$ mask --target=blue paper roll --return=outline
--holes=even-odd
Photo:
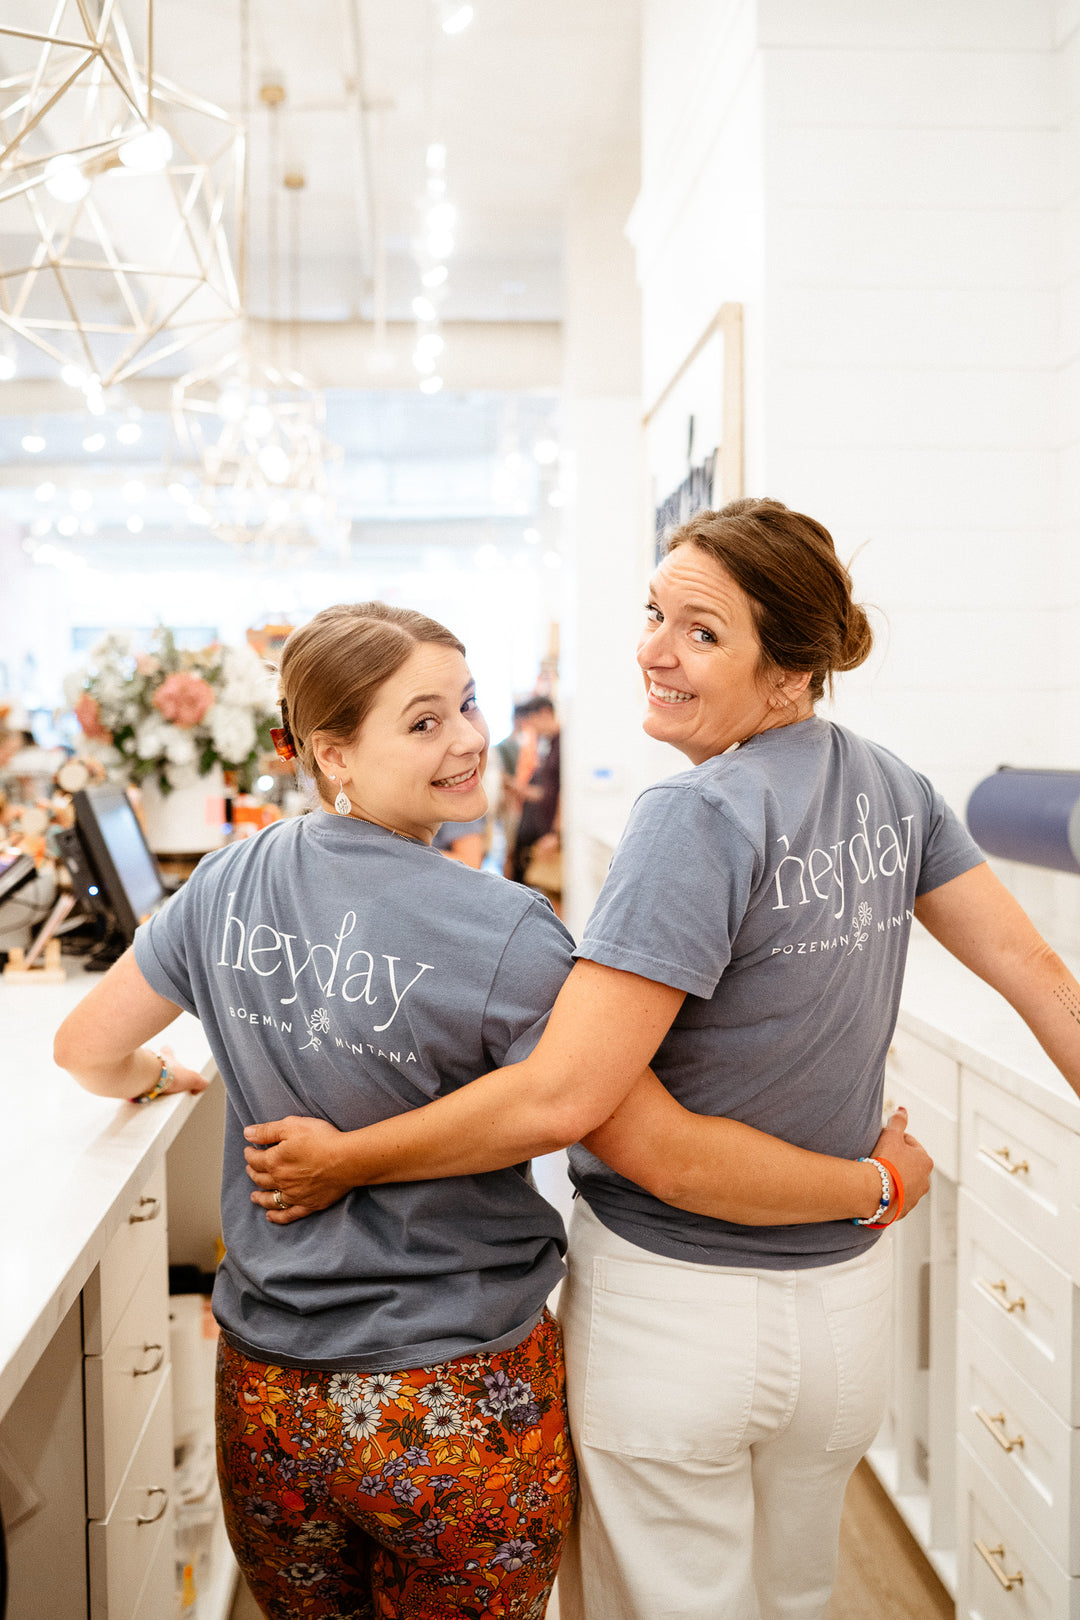
[[[1061,871],[1080,874],[1080,771],[1028,770],[1004,766],[976,786],[967,805],[966,820],[973,837],[987,854]]]

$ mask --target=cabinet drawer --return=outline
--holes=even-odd
[[[1076,1278],[1080,1269],[1076,1252],[1076,1224],[1071,1194],[1072,1134],[1010,1094],[964,1069],[962,1079],[962,1180],[966,1186],[1037,1247]]]
[[[84,1367],[86,1413],[87,1509],[90,1519],[106,1518],[147,1416],[166,1377],[169,1359],[169,1300],[165,1250],[157,1249],[151,1256],[103,1355],[86,1357]]]
[[[981,1465],[1070,1576],[1080,1575],[1080,1519],[1073,1509],[1080,1472],[1080,1430],[1067,1426],[962,1315],[958,1324],[958,1426]]]
[[[884,1098],[888,1114],[898,1102],[909,1109],[911,1131],[925,1146],[941,1172],[954,1182],[958,1176],[958,1131],[959,1065],[929,1044],[898,1029],[887,1061]]]
[[[1078,1291],[1068,1275],[1003,1223],[962,1187],[959,1196],[958,1249],[958,1305],[984,1336],[1070,1427],[1080,1423],[1080,1334],[1077,1327]]]
[[[158,1551],[162,1535],[169,1537],[171,1555],[174,1532],[174,1511],[171,1498],[173,1469],[170,1384],[167,1372],[107,1519],[88,1522],[88,1555],[91,1597],[90,1620],[150,1620],[149,1613],[138,1614],[138,1600]]]
[[[1080,1620],[1080,1582],[1065,1573],[961,1440],[958,1458],[959,1508],[958,1535],[958,1620]]]
[[[83,1323],[84,1349],[87,1354],[100,1354],[105,1348],[154,1250],[158,1247],[164,1254],[166,1245],[166,1185],[165,1170],[163,1164],[149,1180],[131,1208],[83,1290]]]

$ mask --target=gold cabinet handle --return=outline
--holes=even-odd
[[[160,1368],[164,1360],[164,1349],[162,1345],[156,1344],[144,1344],[141,1354],[151,1354],[156,1352],[156,1358],[148,1366],[136,1366],[133,1370],[133,1376],[137,1377],[154,1373]]]
[[[146,1525],[156,1523],[163,1517],[169,1502],[169,1492],[163,1487],[147,1487],[147,1495],[149,1499],[158,1494],[162,1499],[161,1504],[157,1511],[151,1515],[137,1515],[135,1522],[139,1525]]]
[[[1030,1165],[1026,1159],[1016,1161],[1012,1160],[1010,1150],[1006,1144],[999,1148],[992,1149],[984,1147],[980,1150],[983,1156],[987,1158],[1011,1175],[1030,1172]]]
[[[1024,1579],[1022,1571],[1018,1571],[1013,1574],[1007,1573],[997,1561],[1004,1558],[1005,1550],[1004,1545],[989,1547],[979,1539],[975,1539],[973,1545],[990,1569],[996,1579],[1004,1590],[1011,1591],[1014,1586],[1023,1585]]]
[[[992,1299],[999,1307],[1009,1314],[1017,1310],[1026,1310],[1026,1302],[1022,1295],[1014,1299],[1009,1299],[1007,1282],[1003,1279],[993,1282],[980,1278],[979,1285]]]
[[[129,1224],[133,1224],[151,1221],[157,1218],[161,1209],[161,1203],[157,1197],[149,1196],[142,1196],[137,1207],[129,1216]],[[146,1209],[143,1213],[138,1212]]]
[[[990,1433],[997,1444],[1007,1453],[1017,1448],[1023,1448],[1024,1444],[1023,1436],[1019,1434],[1013,1437],[1008,1436],[1005,1427],[1005,1413],[990,1415],[980,1408],[974,1408],[975,1415]]]

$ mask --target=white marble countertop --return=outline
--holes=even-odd
[[[917,925],[913,929],[898,1025],[999,1085],[1070,1130],[1080,1133],[1080,1101],[1017,1013],[999,994],[970,972]],[[1066,965],[1080,978],[1080,963],[1069,960]]]
[[[65,1015],[97,980],[74,971],[64,985],[12,985],[0,980],[0,1087],[9,1136],[0,1179],[0,1419],[79,1293],[148,1177],[153,1173],[199,1099],[188,1094],[160,1099],[146,1108],[92,1096],[51,1062],[52,1035]],[[185,1063],[204,1070],[210,1052],[199,1023],[184,1013],[162,1037]]]

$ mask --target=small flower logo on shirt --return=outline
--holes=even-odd
[[[869,926],[873,917],[872,908],[867,901],[862,901],[852,917],[851,930],[854,937],[848,955],[852,954],[856,950],[860,950],[869,937]]]
[[[328,1010],[324,1007],[314,1009],[305,1022],[310,1040],[298,1050],[305,1050],[310,1048],[317,1052],[322,1044],[320,1035],[328,1032],[330,1027]]]

